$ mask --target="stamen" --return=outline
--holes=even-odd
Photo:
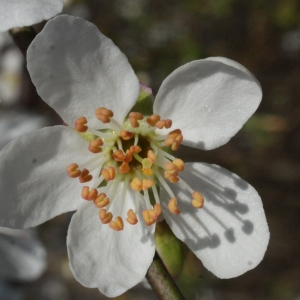
[[[102,223],[102,224],[106,224],[110,223],[113,217],[112,213],[110,212],[106,213],[106,209],[101,209],[99,212],[99,217]]]
[[[154,185],[154,181],[149,179],[143,179],[142,184],[142,188],[144,191],[148,189]]]
[[[142,120],[143,119],[143,115],[141,113],[135,112],[131,112],[129,115],[129,120],[131,124],[132,127],[137,128],[139,127],[139,123],[138,120]]]
[[[181,134],[181,130],[177,129],[168,134],[168,136],[164,142],[165,146],[170,147],[174,151],[178,150],[183,139],[183,135]]]
[[[131,181],[130,185],[133,190],[138,191],[138,192],[142,190],[142,183],[139,178],[135,177],[137,178],[135,178]]]
[[[121,174],[125,174],[129,172],[130,170],[129,164],[127,162],[123,162],[121,166],[119,168],[119,173]]]
[[[124,226],[123,219],[119,216],[117,217],[116,217],[115,221],[111,221],[109,224],[109,227],[116,231],[119,231],[123,230]]]
[[[180,214],[180,211],[177,205],[177,201],[176,197],[175,197],[171,199],[168,204],[168,208],[170,211],[172,213],[178,215],[176,214]]]
[[[177,176],[179,171],[176,165],[170,162],[166,162],[164,165],[164,167],[166,171],[169,175],[173,175]]]
[[[193,199],[192,200],[192,204],[194,207],[199,209],[203,207],[204,203],[204,199],[203,195],[196,191],[192,194]]]
[[[127,163],[131,162],[133,158],[132,157],[132,152],[129,150],[127,150],[123,160],[123,162],[127,162]]]
[[[157,220],[157,219],[160,215],[162,212],[161,205],[157,203],[153,206],[155,207],[151,210],[149,210],[149,214],[151,219],[156,220]]]
[[[103,142],[101,138],[97,138],[99,139],[96,139],[90,142],[89,145],[88,150],[93,153],[98,153],[102,152],[102,150],[101,146],[103,146]]]
[[[81,194],[82,198],[89,201],[93,200],[97,197],[98,193],[98,191],[97,190],[93,188],[94,189],[89,190],[89,187],[88,186],[84,186],[82,189],[82,193]]]
[[[173,164],[177,167],[178,171],[183,171],[184,169],[184,162],[180,159],[176,158],[176,159],[172,161],[172,165]]]
[[[157,128],[162,129],[164,127],[168,129],[169,128],[172,126],[172,121],[169,119],[165,119],[167,120],[161,120],[159,121],[155,124]]]
[[[138,220],[136,215],[133,211],[132,209],[129,209],[127,213],[127,216],[129,217],[126,218],[127,222],[131,224],[132,225],[133,225],[137,224]]]
[[[120,136],[123,140],[127,140],[126,141],[131,139],[134,135],[134,133],[129,131],[123,130],[120,131]]]
[[[81,118],[77,118],[75,122],[75,128],[78,132],[82,132],[82,133],[87,131],[88,130],[88,126],[84,125],[87,124],[87,119],[84,117],[79,117]]]
[[[96,111],[95,111],[97,119],[103,122],[104,123],[108,123],[110,122],[110,118],[114,115],[112,111],[103,107],[99,107],[101,108],[96,109]]]
[[[100,194],[95,198],[93,202],[94,202],[95,206],[98,208],[102,208],[108,205],[110,202],[109,197],[108,199],[105,193],[102,193]]]
[[[151,117],[146,118],[146,121],[150,126],[155,127],[156,124],[159,120],[160,122],[160,116],[155,114],[153,115],[149,116]]]
[[[142,151],[142,149],[138,146],[131,146],[130,149],[131,152],[134,153],[138,153]]]
[[[79,177],[79,181],[82,183],[89,182],[91,180],[92,180],[93,177],[85,167],[81,172],[81,173]]]
[[[149,210],[144,210],[143,212],[142,210],[142,215],[146,225],[149,226],[150,226],[155,223],[156,219],[153,220],[150,216]]]
[[[79,170],[78,169],[78,165],[76,163],[72,163],[74,164],[69,165],[66,170],[67,170],[68,176],[71,178],[75,178],[80,176],[81,175],[81,171]]]
[[[153,163],[156,161],[156,156],[152,150],[149,150],[147,154],[148,159]]]
[[[115,170],[111,165],[109,168],[105,169],[102,170],[101,173],[105,180],[107,181],[114,180],[115,178]]]
[[[123,162],[125,155],[123,151],[119,149],[120,150],[115,151],[113,154],[113,158],[117,161],[121,161]]]

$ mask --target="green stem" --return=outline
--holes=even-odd
[[[21,27],[19,28],[13,28],[9,31],[15,43],[19,48],[24,56],[26,57],[26,53],[29,46],[35,37],[36,35],[36,33],[32,27]]]
[[[183,296],[176,285],[157,253],[156,253],[154,257],[153,261],[149,268],[147,272],[146,277],[151,286],[159,300],[184,300]]]

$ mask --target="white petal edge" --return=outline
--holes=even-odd
[[[34,40],[27,51],[27,64],[30,75],[39,95],[57,112],[68,125],[73,127],[76,119],[83,116],[87,118],[90,126],[101,126],[101,122],[95,118],[95,110],[102,106],[112,110],[117,121],[122,122],[127,114],[135,103],[139,94],[139,82],[125,55],[115,46],[113,42],[101,33],[94,24],[77,17],[63,15],[54,18],[48,22],[40,34]]]
[[[41,129],[31,133],[25,134],[8,144],[0,153],[0,201],[1,205],[0,216],[0,226],[14,228],[26,228],[36,226],[62,213],[69,211],[76,210],[81,201],[81,192],[82,186],[77,179],[72,179],[68,177],[66,170],[67,166],[75,162],[79,164],[91,157],[91,153],[87,150],[88,142],[83,139],[73,130],[65,126],[55,126]]]
[[[29,26],[40,22],[44,20],[47,20],[61,12],[63,8],[63,1],[61,0],[1,0],[0,5],[1,9],[0,20],[0,32],[8,30],[12,28],[17,27]]]
[[[170,118],[173,122],[171,129],[181,129],[184,137],[183,144],[200,149],[207,150],[216,148],[228,142],[232,136],[236,134],[257,108],[262,98],[262,91],[260,86],[252,74],[245,68],[236,62],[225,58],[216,57],[191,62],[180,67],[168,76],[164,81],[158,92],[154,105],[154,113],[161,115],[164,118]]]
[[[83,285],[90,288],[97,287],[104,294],[109,297],[115,297],[123,293],[137,284],[142,281],[153,259],[155,251],[154,238],[153,234],[155,229],[154,225],[149,227],[144,224],[141,214],[138,215],[139,222],[135,225],[130,225],[123,217],[124,223],[124,230],[117,232],[109,228],[108,224],[104,225],[100,222],[98,215],[98,210],[93,203],[84,203],[73,216],[69,228],[67,240],[68,252],[71,269],[76,279]],[[123,212],[127,212],[129,208],[132,208],[134,196],[132,190],[127,190],[125,199]],[[116,205],[113,210],[120,210],[121,203],[117,203],[118,199],[122,198],[121,193],[122,187],[124,183],[121,183],[112,205]]]
[[[35,280],[42,275],[46,267],[46,250],[37,237],[36,232],[32,230],[19,230],[0,227],[0,278],[7,280],[14,280],[31,281]]]
[[[219,278],[230,278],[238,276],[256,267],[263,258],[269,241],[269,231],[261,200],[255,189],[241,178],[220,166],[201,163],[187,163],[181,177],[195,190],[203,194],[205,200],[203,209],[196,209],[191,204],[191,195],[176,184],[173,190],[178,200],[178,206],[181,211],[180,215],[174,216],[168,210],[165,202],[163,205],[164,217],[176,236],[188,246],[202,262],[205,267]],[[166,191],[162,191],[161,199],[167,199]]]

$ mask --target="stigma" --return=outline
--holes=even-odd
[[[143,221],[149,227],[161,219],[162,212],[161,201],[158,188],[162,187],[167,191],[169,198],[167,208],[174,215],[180,214],[180,201],[172,191],[172,184],[178,184],[190,194],[191,204],[195,209],[201,209],[204,204],[204,197],[200,192],[192,189],[180,176],[180,172],[184,171],[184,162],[172,154],[179,149],[183,136],[180,129],[175,129],[166,134],[161,133],[162,129],[168,129],[172,127],[172,121],[168,119],[163,119],[158,115],[145,116],[139,112],[130,112],[128,116],[123,123],[118,122],[110,109],[100,107],[95,110],[95,117],[99,122],[99,127],[89,126],[88,120],[83,116],[77,118],[74,125],[74,129],[83,136],[89,132],[89,143],[87,148],[93,156],[80,165],[75,162],[69,165],[66,170],[69,177],[78,180],[79,184],[83,184],[81,196],[83,200],[92,202],[98,210],[99,221],[105,226],[109,226],[113,231],[121,231],[126,226],[131,226]],[[134,203],[127,211],[123,211],[126,189],[131,189],[134,195]],[[115,197],[121,182],[123,182],[121,196]],[[142,220],[137,217],[141,211]],[[114,201],[114,209],[111,208]]]

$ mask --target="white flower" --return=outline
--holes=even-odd
[[[0,0],[0,31],[6,31],[12,28],[17,27],[29,26],[51,18],[61,12],[63,7],[63,0]]]
[[[77,209],[70,224],[67,241],[71,268],[77,280],[87,287],[98,287],[101,292],[110,297],[119,295],[142,280],[152,260],[155,250],[153,234],[156,220],[162,210],[164,217],[177,237],[185,242],[209,270],[222,279],[238,276],[255,267],[263,258],[269,239],[269,233],[261,200],[254,188],[234,174],[218,166],[201,163],[184,163],[165,150],[165,144],[175,150],[179,147],[180,143],[205,150],[216,148],[227,142],[242,126],[253,113],[261,101],[261,89],[255,78],[240,64],[225,58],[210,58],[191,62],[175,70],[162,84],[153,106],[154,115],[147,117],[131,111],[137,100],[140,92],[140,85],[124,54],[92,24],[81,19],[68,16],[59,16],[48,22],[44,29],[35,39],[28,50],[28,69],[39,94],[49,105],[55,109],[69,126],[46,128],[24,135],[7,146],[0,154],[0,192],[1,198],[0,225],[15,228],[36,226],[61,213]],[[160,195],[156,187],[159,181]],[[147,89],[143,88],[142,93],[147,93]],[[130,118],[125,118],[131,110]]]

